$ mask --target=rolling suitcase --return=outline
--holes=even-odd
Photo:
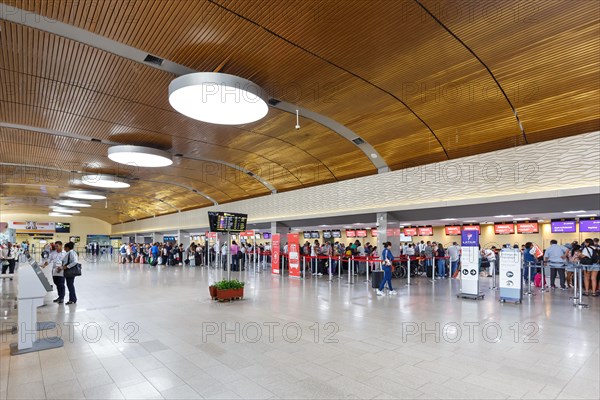
[[[376,270],[372,272],[371,279],[372,288],[379,288],[380,285],[383,280],[384,276],[384,271],[382,270]]]

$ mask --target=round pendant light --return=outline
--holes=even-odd
[[[173,162],[171,156],[171,154],[165,151],[147,147],[131,145],[119,145],[108,148],[108,156],[112,161],[123,164],[141,167],[162,167],[171,165]]]
[[[190,118],[214,124],[231,125],[238,125],[252,122],[262,119],[268,112],[267,98],[261,88],[250,81],[233,75],[210,72],[201,72],[181,76],[173,80],[169,86],[169,101],[172,107],[180,113]]]
[[[52,210],[55,212],[67,214],[76,214],[80,213],[80,211],[75,209],[71,209],[59,207],[52,207]]]
[[[117,189],[122,188],[127,188],[131,185],[121,180],[121,178],[114,176],[99,174],[96,175],[84,175],[81,180],[83,184],[90,186],[105,188]]]
[[[91,204],[77,201],[75,200],[59,200],[55,202],[57,203],[56,204],[63,206],[70,207],[91,207]]]
[[[68,218],[72,217],[72,215],[66,214],[55,212],[51,212],[47,215],[55,217]]]
[[[103,200],[107,198],[104,194],[97,192],[88,191],[80,190],[73,190],[65,193],[64,196],[76,199],[91,200]]]

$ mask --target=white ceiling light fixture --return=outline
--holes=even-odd
[[[214,72],[199,72],[181,76],[173,80],[169,86],[169,102],[174,109],[187,117],[209,123],[225,125],[239,125],[257,121],[263,118],[268,112],[267,99],[263,91],[259,86],[248,80],[233,75]]]
[[[513,216],[509,214],[505,214],[507,215],[497,215],[493,217],[495,218],[512,218]]]
[[[102,174],[96,174],[94,175],[86,175],[82,176],[82,183],[89,186],[104,188],[118,189],[123,188],[127,188],[131,185],[122,181],[120,177]]]
[[[587,212],[584,210],[572,210],[570,211],[565,211],[562,213],[567,214],[579,214]]]
[[[73,190],[65,193],[64,196],[76,199],[89,200],[103,200],[107,197],[103,194],[98,192],[79,190]]]
[[[455,218],[443,218],[445,219],[441,219],[441,221],[454,221],[458,219]]]
[[[91,204],[77,201],[75,200],[59,200],[55,202],[59,205],[69,207],[83,207],[88,208],[86,207],[91,207]]]
[[[475,220],[466,220],[462,222],[466,223],[476,223],[479,221]]]
[[[169,152],[148,147],[132,145],[119,145],[117,146],[113,146],[108,149],[108,156],[112,161],[123,164],[141,167],[148,167],[152,168],[169,166],[173,164],[172,157]]]
[[[577,215],[577,217],[595,217],[598,215],[596,214],[581,214]]]
[[[80,212],[79,210],[64,208],[58,207],[54,207],[52,208],[54,212],[69,214],[79,214]]]
[[[513,221],[523,221],[532,220],[532,218],[513,218]]]
[[[68,218],[72,217],[72,215],[66,214],[55,212],[51,212],[47,215],[55,217]]]

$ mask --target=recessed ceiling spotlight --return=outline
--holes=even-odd
[[[165,151],[147,147],[131,145],[119,145],[117,146],[113,146],[108,149],[108,156],[112,161],[123,164],[140,167],[165,167],[173,164],[172,158],[170,153]]]
[[[169,86],[169,101],[172,107],[180,113],[190,118],[214,124],[231,125],[239,125],[254,122],[263,118],[268,112],[267,98],[265,97],[262,89],[251,81],[229,74],[210,72],[199,72],[181,76],[173,80]]]
[[[91,200],[103,200],[107,198],[104,194],[96,192],[80,190],[73,190],[65,193],[64,196],[76,199]]]
[[[82,178],[82,183],[89,186],[117,189],[122,188],[126,188],[130,187],[130,184],[119,180],[120,178],[115,176],[100,174],[95,175],[84,175]]]
[[[583,210],[570,210],[572,211],[568,211],[562,212],[565,214],[577,214],[584,213],[587,211]]]
[[[372,153],[370,154],[371,158],[376,159],[378,158],[378,155],[376,153]]]

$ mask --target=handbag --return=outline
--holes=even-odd
[[[81,269],[81,265],[82,264],[78,263],[73,266],[69,268],[65,268],[63,274],[65,278],[73,278],[77,276],[81,276],[82,272]],[[68,261],[69,259],[70,261],[70,255],[69,257]],[[68,262],[66,265],[70,264]]]

